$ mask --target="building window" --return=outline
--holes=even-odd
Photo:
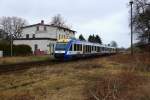
[[[44,31],[47,31],[47,27],[45,25],[44,27]]]
[[[59,33],[59,39],[61,39],[61,35]]]
[[[64,34],[64,38],[65,40],[65,36]]]
[[[37,26],[37,31],[39,31],[39,26]]]
[[[35,51],[38,50],[38,45],[36,43],[34,46]]]
[[[29,34],[26,34],[26,38],[29,38]]]
[[[35,34],[34,33],[32,37],[35,38]]]

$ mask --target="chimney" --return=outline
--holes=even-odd
[[[44,24],[44,20],[41,20],[41,24]]]

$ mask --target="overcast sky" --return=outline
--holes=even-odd
[[[119,47],[129,47],[130,45],[130,30],[128,26],[129,20],[129,9],[127,5],[129,1],[127,0],[0,0],[0,16],[16,16],[25,18],[30,24],[33,24],[38,23],[42,20],[45,20],[45,23],[49,23],[51,21],[51,17],[52,17],[57,14],[61,14],[67,22],[70,26],[71,25],[73,30],[77,31],[76,38],[79,34],[83,34],[86,38],[91,34],[99,34],[102,39],[103,43],[108,43],[113,40],[114,40],[118,43]]]

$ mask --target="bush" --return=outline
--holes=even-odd
[[[16,45],[14,46],[13,47],[13,55],[16,56],[27,56],[32,54],[32,50],[30,46],[26,45]]]
[[[30,46],[26,45],[13,45],[13,56],[27,56],[32,54],[32,50]],[[6,56],[10,56],[11,48],[10,44],[7,44],[3,43],[5,44],[0,43],[0,50],[3,51],[3,55]]]
[[[9,45],[5,43],[0,43],[0,50],[3,51],[3,55],[6,56],[10,56],[10,45]]]

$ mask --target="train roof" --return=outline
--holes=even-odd
[[[116,47],[107,46],[109,45],[104,45],[96,43],[88,42],[89,41],[84,41],[73,39],[63,39],[58,41],[59,42],[64,42],[65,43],[70,42],[79,43],[77,44],[83,43],[89,45],[99,46],[104,47],[110,48],[114,48]]]
[[[84,43],[90,45],[98,46],[110,48],[114,48],[116,47],[107,46],[109,45],[104,45],[96,43],[89,42],[87,41],[75,40],[71,40],[72,42],[79,43]]]

